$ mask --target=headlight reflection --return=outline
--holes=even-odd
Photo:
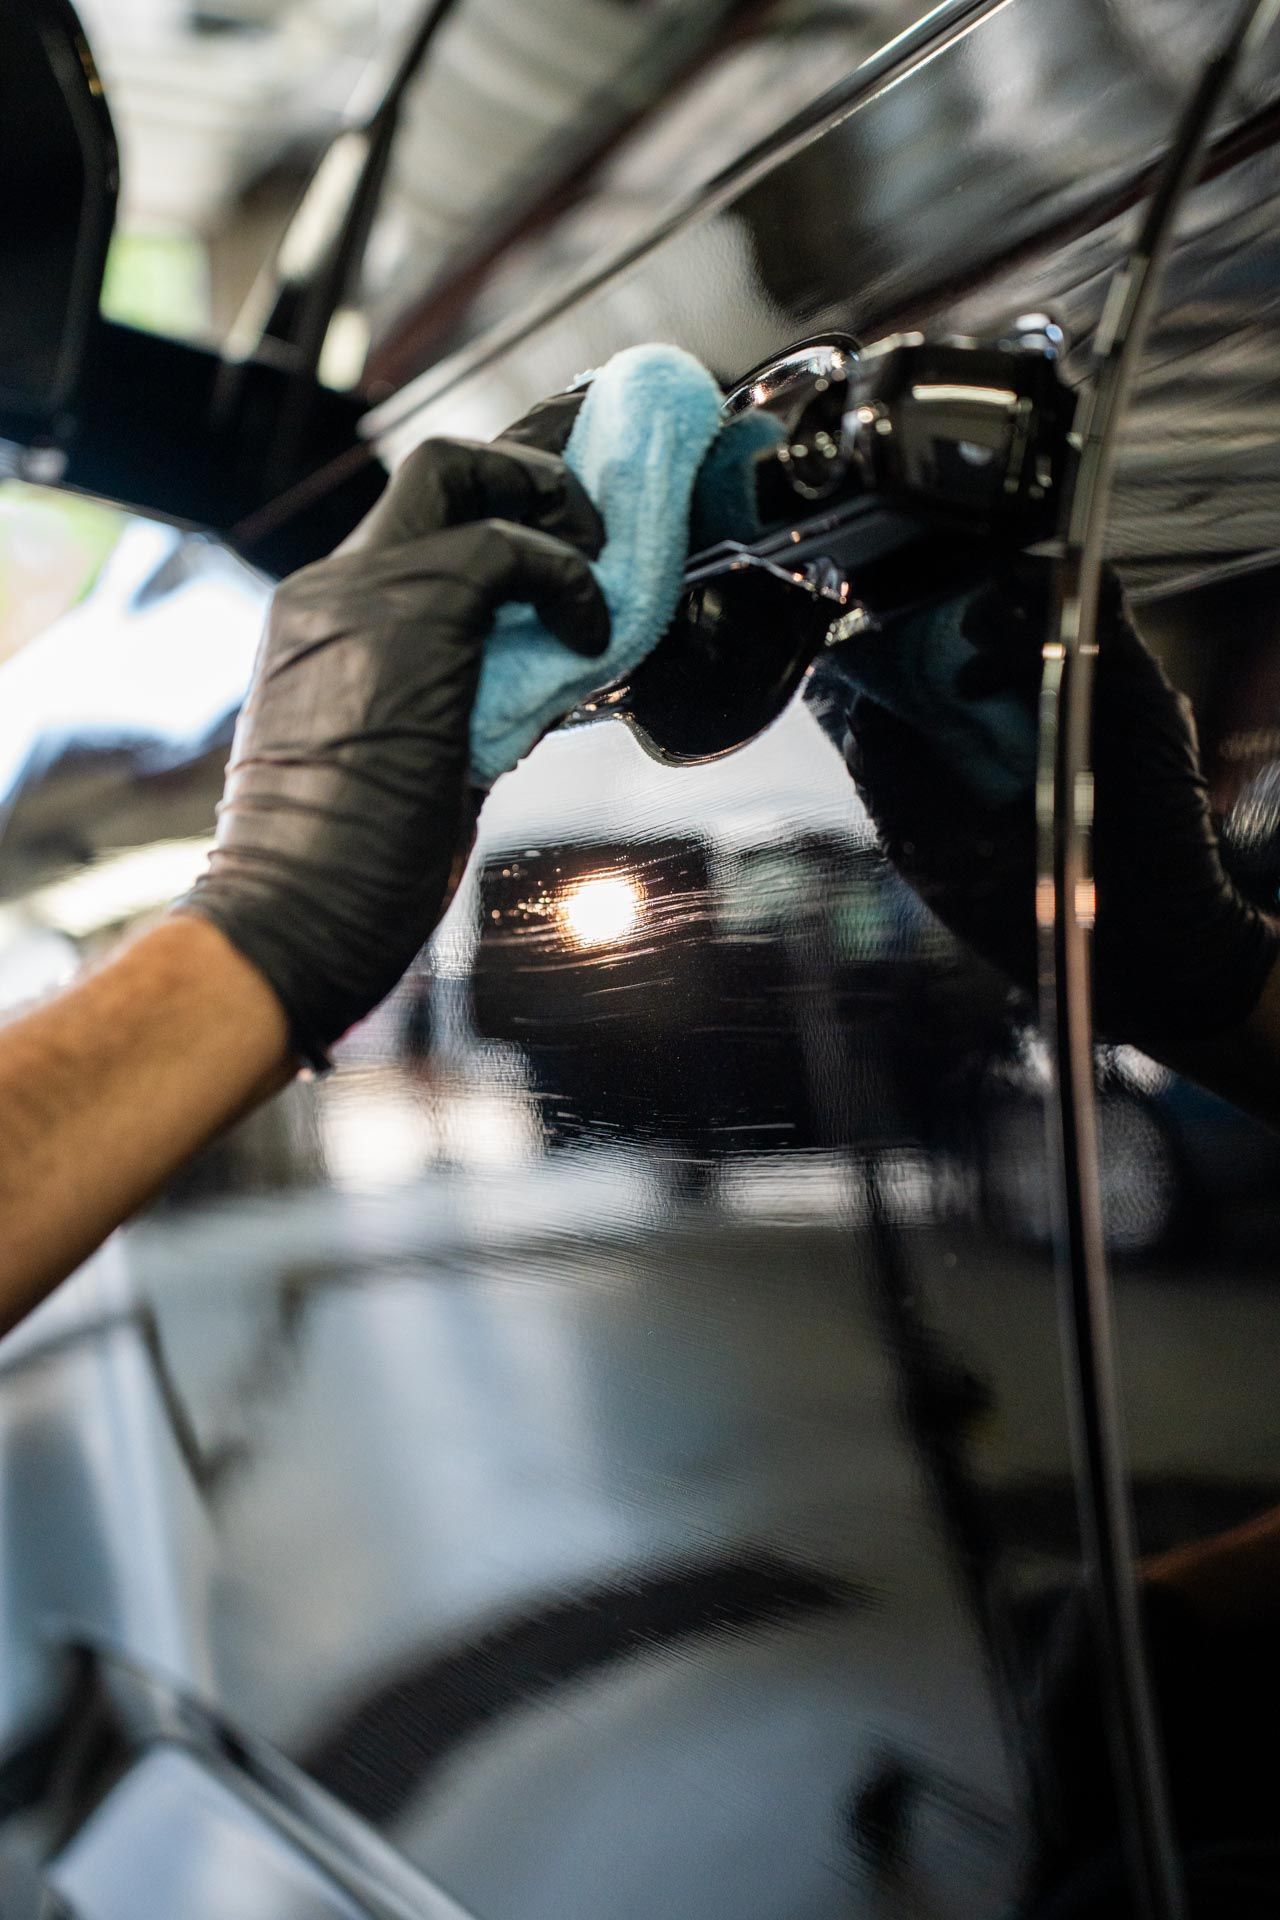
[[[577,882],[565,891],[558,905],[560,923],[571,942],[581,948],[600,946],[624,940],[634,931],[643,909],[644,899],[642,889],[633,881],[619,875],[600,875]]]

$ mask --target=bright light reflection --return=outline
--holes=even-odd
[[[162,841],[107,857],[29,895],[24,905],[35,922],[76,939],[157,910],[188,889],[202,872],[214,842],[203,838]]]
[[[643,904],[643,893],[636,883],[620,876],[600,876],[581,881],[566,891],[560,903],[559,914],[563,926],[574,944],[583,947],[603,945],[624,939],[635,929]]]

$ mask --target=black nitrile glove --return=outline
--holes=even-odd
[[[299,1054],[313,1060],[388,993],[434,928],[448,897],[451,874],[474,824],[468,783],[469,727],[484,643],[496,609],[507,600],[531,602],[550,631],[577,652],[594,657],[608,646],[608,612],[585,557],[600,550],[604,530],[582,487],[556,455],[520,444],[432,441],[410,455],[364,522],[330,558],[297,572],[278,589],[235,735],[210,867],[178,908],[212,920],[265,977],[285,1008]]]
[[[1192,711],[1132,630],[1117,582],[1109,578],[1100,611],[1094,710],[1096,928],[1093,951],[1096,1021],[1101,1034],[1158,1052],[1226,1032],[1252,1012],[1280,949],[1280,929],[1240,894],[1225,871],[1200,764]],[[846,760],[890,858],[940,920],[1030,993],[1036,977],[1034,786],[994,807],[914,728],[863,696],[850,709]],[[973,700],[1017,690],[1034,714],[1048,601],[1048,562],[1030,562],[971,600],[962,625],[976,652],[962,680],[961,696]]]
[[[500,437],[503,443],[516,443],[556,454],[562,453],[587,393],[587,386],[583,385],[569,392],[554,395],[539,402],[516,422],[504,429]]]

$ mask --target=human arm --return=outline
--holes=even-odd
[[[371,515],[335,555],[289,579],[277,593],[234,741],[210,868],[167,920],[45,1007],[0,1030],[0,1324],[11,1325],[204,1143],[287,1080],[302,1058],[321,1063],[330,1044],[392,989],[443,913],[471,837],[476,805],[468,783],[470,717],[485,639],[496,607],[509,598],[535,603],[548,629],[577,651],[594,655],[608,643],[608,615],[584,554],[598,552],[603,529],[580,487],[556,455],[525,445],[431,442],[410,456]]]
[[[0,1224],[0,1332],[6,1331],[214,1136],[283,1086],[296,1069],[283,1008],[264,978],[215,928],[191,916],[172,916],[120,949],[53,1001],[0,1028]]]
[[[1280,1122],[1280,927],[1241,893],[1224,864],[1221,838],[1209,804],[1191,711],[1134,632],[1115,580],[1108,581],[1101,612],[1093,726],[1096,927],[1093,941],[1095,1018],[1100,1037],[1129,1042],[1266,1120]],[[1046,563],[1026,564],[969,601],[960,624],[969,651],[936,701],[936,725],[921,725],[905,698],[896,712],[891,677],[869,698],[851,683],[846,758],[889,856],[945,925],[1030,995],[1036,990],[1037,958],[1035,914],[1036,838],[1032,759],[1024,758],[1021,779],[1007,777],[1018,756],[1005,756],[1000,786],[989,777],[1010,734],[1011,696],[1034,720],[1048,610]],[[931,637],[917,628],[905,635],[904,661]],[[989,769],[983,769],[983,716],[993,716]]]

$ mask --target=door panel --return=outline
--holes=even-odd
[[[528,306],[407,386],[369,419],[393,459],[429,432],[495,433],[540,397],[637,339],[671,339],[698,354],[728,386],[746,370],[818,332],[872,339],[900,327],[997,335],[1021,312],[1051,310],[1076,344],[1067,371],[1081,376],[1109,277],[1132,237],[1132,217],[1195,76],[1234,15],[1229,5],[1139,7],[1080,0],[1065,14],[1055,0],[1013,0],[961,25],[941,47],[907,54],[905,71],[857,77],[827,122],[703,200],[698,208],[568,299]],[[1265,427],[1274,406],[1273,201],[1277,189],[1273,118],[1279,56],[1273,39],[1237,94],[1184,227],[1126,447],[1115,516],[1114,555],[1142,585],[1171,584],[1275,548],[1276,439]]]
[[[208,1631],[221,1702],[392,1837],[433,1880],[482,1914],[899,1912],[1002,1911],[1015,1890],[1033,1839],[1027,1739],[1032,1661],[1019,1622],[1076,1563],[1048,1257],[1035,1236],[988,1226],[983,1204],[988,1081],[1026,1042],[1008,995],[928,920],[879,858],[842,762],[802,705],[758,742],[719,766],[678,772],[656,765],[613,723],[557,735],[493,796],[471,875],[437,943],[435,969],[359,1034],[316,1100],[330,1183],[255,1209],[232,1199],[152,1220],[129,1235],[129,1258],[200,1443],[222,1564]],[[619,918],[589,911],[590,886],[634,887],[631,923]],[[1020,1141],[1036,1143],[1042,1117],[1026,1099]]]
[[[1140,1551],[1140,1581],[1152,1674],[1165,1735],[1172,1799],[1194,1899],[1207,1911],[1266,1911],[1275,1890],[1274,1801],[1276,1778],[1262,1730],[1276,1697],[1277,1559],[1280,1437],[1267,1360],[1277,1337],[1274,1273],[1280,1222],[1280,1145],[1273,1127],[1138,1055],[1120,1067],[1143,1084],[1141,1096],[1176,1181],[1176,1212],[1159,1245],[1127,1258],[1116,1274],[1119,1344]],[[1174,680],[1193,700],[1211,804],[1222,826],[1226,862],[1238,884],[1267,911],[1274,911],[1280,885],[1276,835],[1277,575],[1274,570],[1201,588],[1143,609],[1143,631]],[[1272,1094],[1261,1080],[1262,1101],[1274,1112]]]

